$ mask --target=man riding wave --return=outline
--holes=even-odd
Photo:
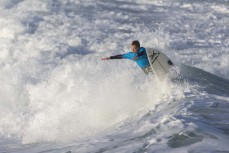
[[[132,50],[133,51],[125,54],[123,54],[112,56],[105,58],[101,58],[101,60],[119,59],[127,59],[132,60],[137,63],[140,68],[146,73],[144,74],[148,74],[152,72],[152,69],[151,69],[149,61],[147,56],[146,49],[144,47],[140,47],[140,44],[138,40],[134,40],[136,41],[133,41],[131,45]]]

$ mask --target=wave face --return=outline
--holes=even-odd
[[[0,103],[0,152],[64,152],[68,153],[79,152],[157,152],[191,153],[228,152],[229,148],[229,53],[228,49],[229,43],[228,35],[229,31],[229,1],[199,0],[190,1],[186,0],[153,0],[115,0],[111,1],[75,0],[0,0],[0,7]],[[137,38],[144,47],[158,48],[171,58],[176,65],[167,81],[162,83],[158,82],[155,77],[149,78],[143,74],[141,69],[133,62],[126,60],[101,61],[100,58],[130,51],[130,43]]]

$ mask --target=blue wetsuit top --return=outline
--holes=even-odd
[[[134,60],[141,68],[145,68],[151,65],[149,64],[151,63],[149,63],[145,48],[141,47],[140,48],[136,54],[132,52],[130,52],[125,54],[113,56],[110,57],[110,59],[122,59],[122,58],[126,59],[133,60],[134,57],[138,57],[136,58],[138,59]]]

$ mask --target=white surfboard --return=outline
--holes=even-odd
[[[148,48],[146,49],[148,58],[152,69],[153,69],[153,71],[157,78],[161,81],[163,81],[173,65],[174,65],[170,59],[164,54],[160,51],[156,49],[150,48]]]

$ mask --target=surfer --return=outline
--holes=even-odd
[[[144,47],[140,47],[140,44],[138,40],[136,40],[132,42],[131,46],[132,52],[127,53],[125,54],[121,54],[117,55],[104,58],[101,58],[101,60],[119,59],[127,59],[132,60],[137,63],[140,68],[144,71],[144,73],[148,75],[148,74],[152,72],[152,69],[151,69],[149,61],[147,57],[146,50]]]

